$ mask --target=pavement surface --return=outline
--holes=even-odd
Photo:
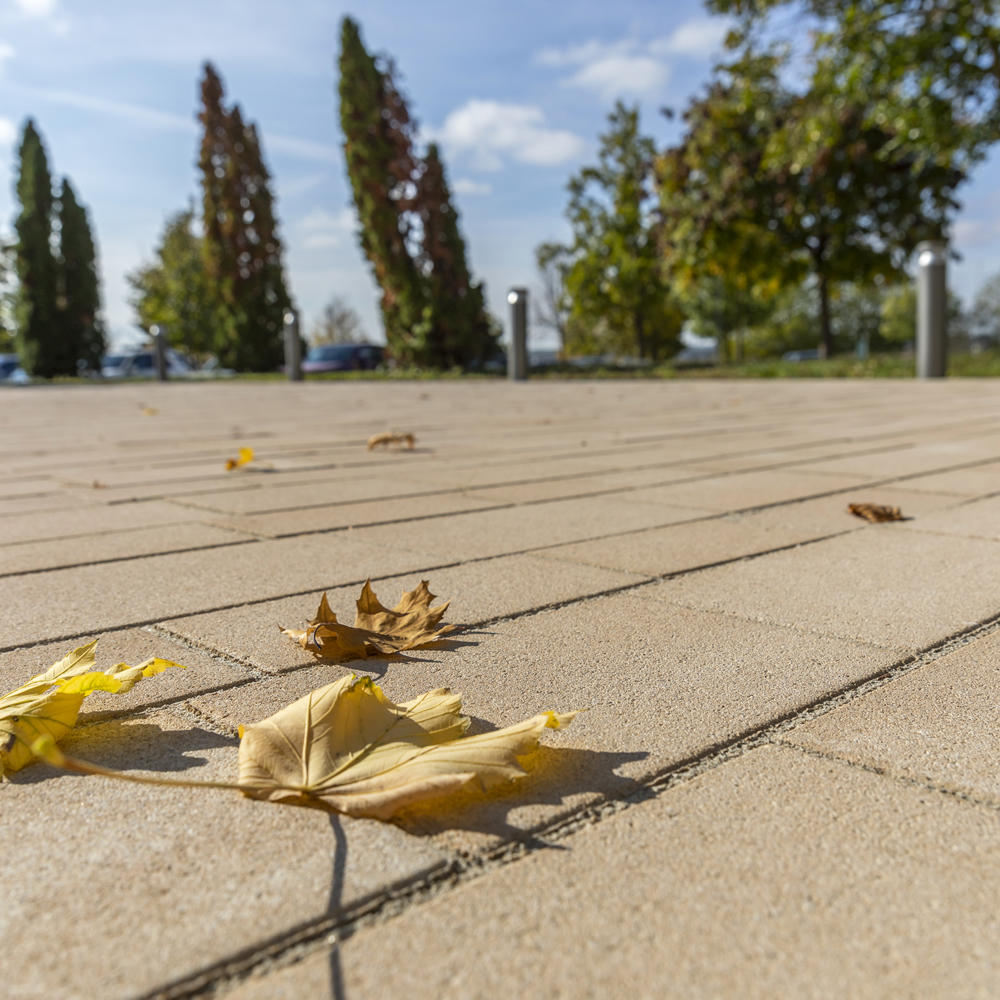
[[[117,695],[92,695],[63,746],[69,754],[130,772],[234,781],[240,724],[252,723],[349,672],[371,675],[396,702],[443,685],[462,692],[475,732],[508,725],[544,710],[587,710],[524,761],[529,776],[488,794],[472,790],[404,811],[390,824],[250,800],[230,791],[131,785],[30,764],[0,787],[0,994],[13,1000],[215,997],[321,998],[963,998],[1000,996],[1000,391],[996,381],[687,381],[226,383],[33,388],[0,391],[0,692],[9,691],[89,639],[99,637],[98,668],[160,656],[186,664]],[[277,630],[312,618],[322,591],[346,622],[366,577],[387,606],[423,579],[451,606],[446,620],[468,627],[444,648],[342,665],[320,663]],[[848,502],[900,505],[906,521],[871,525],[847,513]],[[366,438],[385,429],[416,434],[415,450],[366,451]],[[254,464],[224,471],[241,446],[255,449]]]

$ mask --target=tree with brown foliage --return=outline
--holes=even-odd
[[[225,107],[223,83],[210,63],[205,64],[201,90],[203,108],[199,117],[204,129],[199,162],[203,179],[204,231],[203,244],[207,268],[218,294],[218,314],[215,350],[224,365],[243,371],[266,371],[275,369],[283,359],[283,313],[291,305],[283,275],[282,246],[278,235],[268,174],[255,125],[244,122],[239,106]]]

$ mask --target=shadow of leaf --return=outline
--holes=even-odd
[[[627,795],[638,787],[637,779],[617,774],[615,770],[625,764],[646,759],[648,752],[606,752],[569,748],[543,746],[520,762],[528,772],[527,776],[485,792],[473,785],[446,798],[419,804],[400,812],[393,822],[413,835],[430,836],[448,830],[459,830],[488,835],[502,840],[533,841],[535,833],[555,821],[576,811],[585,803]],[[512,823],[508,815],[515,810],[527,810]],[[490,724],[475,720],[484,726],[479,731],[489,731]]]
[[[236,747],[239,740],[196,727],[184,729],[164,729],[155,723],[141,722],[126,723],[113,720],[103,723],[84,726],[73,731],[59,744],[67,754],[116,770],[139,770],[169,773],[177,773],[203,767],[208,763],[205,758],[189,755],[197,752],[223,747]],[[58,776],[87,777],[51,767],[38,761],[9,776],[12,782],[31,784]]]

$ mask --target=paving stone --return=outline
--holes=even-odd
[[[511,556],[436,570],[428,576],[432,591],[439,596],[435,606],[447,599],[451,604],[444,623],[467,624],[495,619],[641,582],[641,576],[585,567],[567,567],[531,556]],[[316,659],[279,631],[278,626],[299,628],[315,614],[322,591],[206,614],[160,622],[161,629],[201,646],[218,651],[262,671],[273,674],[313,664]],[[353,625],[360,586],[330,588],[327,598],[339,619]],[[401,593],[418,585],[421,575],[409,575],[373,581],[373,588],[386,606],[394,607]]]
[[[411,534],[422,531],[422,519],[441,517],[447,515],[487,509],[493,505],[466,495],[455,493],[362,502],[302,510],[295,510],[259,515],[223,516],[205,514],[206,521],[239,531],[252,532],[263,536],[279,538],[314,532],[334,531],[356,526],[401,522],[406,524]]]
[[[183,523],[167,527],[160,527],[108,533],[100,535],[5,546],[0,547],[0,574],[4,575],[107,562],[172,552],[237,544],[251,540],[252,536],[213,526],[195,523]]]
[[[235,1000],[338,996],[484,1000],[499,996],[682,998],[739,998],[808,997],[818,1000],[882,1000],[887,997],[965,1000],[993,995],[1000,969],[995,940],[1000,928],[995,902],[1000,889],[1000,820],[995,813],[833,762],[814,760],[790,750],[763,748],[557,843],[348,937],[335,952],[321,951],[274,974],[251,978],[231,994]]]
[[[616,497],[556,501],[543,504],[464,514],[410,524],[386,525],[355,529],[351,537],[393,547],[413,547],[448,560],[464,560],[526,551],[550,545],[608,534],[612,534],[689,519],[692,511],[686,509],[628,503]]]
[[[964,469],[960,469],[937,474],[909,478],[900,483],[908,490],[946,492],[965,497],[987,496],[1000,492],[1000,463],[991,463]]]
[[[45,626],[50,637],[81,634],[197,613],[210,608],[264,600],[299,592],[309,592],[368,577],[408,571],[434,564],[435,557],[414,551],[393,550],[353,540],[341,534],[252,543],[181,554],[156,556],[109,566],[88,566],[0,579],[0,597],[4,610],[0,641],[7,648],[38,639],[39,608],[58,608],[58,618],[48,618]]]
[[[647,504],[667,504],[705,508],[715,511],[728,511],[741,510],[829,493],[858,486],[861,481],[857,476],[844,476],[839,479],[815,476],[806,471],[771,470],[705,477],[695,481],[633,491],[622,497],[632,502]]]
[[[1000,612],[1000,547],[997,543],[909,531],[897,523],[870,525],[843,536],[820,541],[802,549],[791,549],[665,581],[642,591],[644,598],[773,622],[907,650],[928,647]]]
[[[60,773],[39,762],[25,768],[0,787],[0,835],[5,845],[0,867],[0,929],[6,946],[0,952],[0,977],[19,1000],[83,1000],[137,997],[258,946],[268,940],[439,869],[447,860],[434,846],[377,821],[333,818],[325,812],[253,801],[234,791],[152,787]],[[81,728],[63,740],[67,753],[111,767],[179,779],[230,781],[237,777],[236,741],[199,728],[167,712]]]
[[[565,732],[546,734],[545,747],[529,761],[532,776],[488,797],[472,791],[454,796],[448,808],[411,809],[403,819],[408,830],[438,837],[443,846],[464,851],[486,850],[540,828],[586,803],[631,791],[638,782],[884,669],[897,659],[895,653],[764,624],[748,625],[725,616],[663,606],[626,593],[560,608],[463,634],[453,649],[408,652],[403,661],[371,660],[311,667],[239,689],[207,694],[191,701],[199,710],[226,727],[260,720],[316,688],[350,673],[370,673],[394,701],[403,701],[440,686],[463,692],[465,709],[478,729],[507,726],[544,710],[586,709]]]
[[[959,505],[952,505],[947,509],[911,522],[907,522],[906,526],[917,530],[976,538],[1000,540],[1000,497],[993,497]]]
[[[810,750],[831,754],[911,780],[933,785],[1000,806],[1000,773],[997,766],[996,735],[1000,728],[1000,703],[995,695],[1000,685],[1000,633],[994,633],[900,677],[894,681],[786,734],[784,739]]]
[[[0,546],[35,541],[41,542],[123,531],[188,523],[204,517],[204,513],[189,510],[166,503],[150,502],[115,506],[76,505],[75,509],[40,513],[28,512],[15,516],[0,519]]]
[[[103,670],[122,661],[134,666],[157,656],[184,665],[184,670],[171,669],[140,682],[125,694],[94,693],[85,700],[79,716],[81,723],[179,700],[191,695],[246,683],[253,679],[253,674],[237,665],[225,662],[200,650],[187,647],[147,629],[130,629],[68,641],[41,644],[0,653],[0,694],[12,690],[47,669],[74,649],[95,638],[99,638],[94,669]]]
[[[702,511],[690,510],[691,519],[679,524],[545,549],[538,554],[544,557],[656,576],[680,572],[808,541],[817,536],[816,530],[808,528],[787,528],[771,523],[759,514],[719,518]]]

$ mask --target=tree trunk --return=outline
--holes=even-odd
[[[824,273],[820,273],[819,278],[820,308],[821,340],[819,347],[819,354],[821,358],[831,358],[834,353],[834,347],[830,311],[828,278]]]

